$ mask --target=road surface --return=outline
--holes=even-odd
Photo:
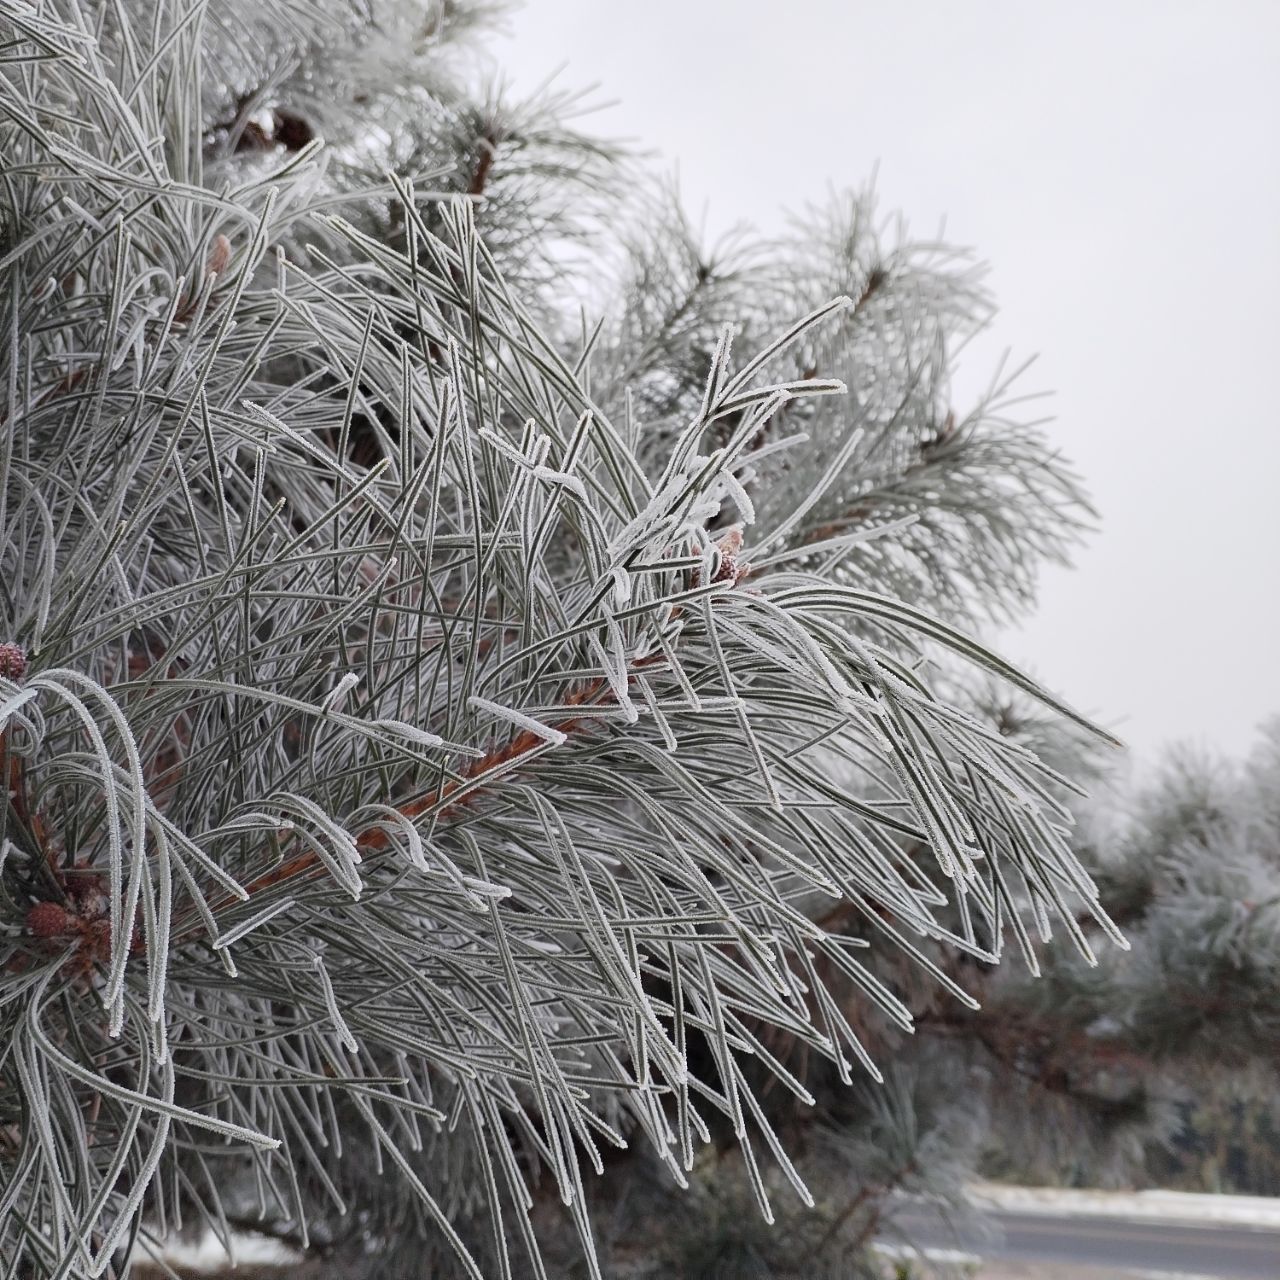
[[[1220,1226],[1123,1220],[1111,1217],[994,1211],[984,1215],[996,1228],[990,1237],[955,1232],[922,1209],[910,1208],[895,1214],[895,1226],[901,1237],[919,1247],[958,1250],[989,1258],[1062,1263],[1132,1272],[1219,1278],[1223,1280],[1280,1280],[1280,1231],[1231,1225]]]

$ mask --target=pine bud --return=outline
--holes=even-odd
[[[27,666],[27,656],[25,650],[19,645],[13,642],[0,643],[0,676],[15,681],[20,680],[26,672]]]
[[[214,237],[206,262],[206,275],[213,274],[220,275],[226,269],[231,257],[231,245],[225,234],[219,234]]]
[[[26,917],[26,925],[29,932],[37,938],[48,939],[59,937],[69,932],[70,918],[62,906],[49,900],[35,903],[29,910]]]

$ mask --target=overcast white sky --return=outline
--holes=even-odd
[[[1248,748],[1256,724],[1280,706],[1280,158],[1280,1],[1085,0],[1027,3],[1020,0],[680,0],[536,0],[509,20],[510,37],[495,51],[517,87],[530,87],[563,63],[562,85],[599,84],[601,96],[618,102],[595,118],[600,131],[653,146],[713,235],[745,217],[768,231],[781,227],[781,208],[821,199],[829,186],[860,186],[877,165],[882,208],[903,210],[916,233],[931,234],[945,215],[948,236],[989,260],[1002,315],[988,340],[968,353],[962,387],[983,384],[1002,350],[1039,355],[1026,386],[1054,390],[1052,434],[1088,481],[1104,522],[1072,572],[1047,572],[1036,617],[1001,639],[1006,653],[1122,734],[1145,761],[1166,741],[1189,738],[1236,753]]]

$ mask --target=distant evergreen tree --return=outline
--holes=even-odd
[[[574,128],[575,99],[481,90],[467,41],[488,5],[371,0],[0,0],[0,717],[7,796],[0,847],[0,1275],[107,1276],[178,1230],[259,1228],[378,1276],[601,1274],[601,1262],[712,1275],[849,1265],[898,1186],[954,1198],[976,1149],[977,1093],[949,1081],[944,1050],[902,1051],[913,1014],[963,1006],[1010,942],[1026,961],[1057,926],[1087,955],[1114,929],[1069,842],[1069,794],[1082,753],[1060,727],[1084,722],[968,634],[1031,603],[1038,565],[1063,558],[1090,514],[1075,480],[1037,427],[1021,422],[1004,378],[971,410],[951,404],[951,357],[991,313],[979,272],[960,254],[887,234],[868,195],[808,213],[784,242],[705,249],[633,159]],[[685,1201],[733,1229],[623,1241],[620,1226],[692,1180]],[[974,674],[1049,710],[1044,761],[1020,741]],[[818,1209],[752,1241],[737,1181],[764,1218],[817,1196]]]
[[[990,1168],[1025,1179],[1093,1185],[1146,1183],[1256,1194],[1280,1195],[1280,1076],[1280,724],[1279,720],[1265,727],[1258,747],[1238,769],[1197,752],[1175,752],[1152,781],[1086,811],[1076,845],[1133,946],[1130,956],[1104,955],[1098,968],[1087,969],[1058,947],[1047,950],[1043,981],[1030,983],[1010,969],[989,975],[982,1017],[963,1035],[1012,1105],[993,1110]]]

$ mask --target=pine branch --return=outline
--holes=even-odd
[[[0,629],[32,655],[24,673],[0,670],[10,842],[0,854],[0,1037],[6,1045],[0,1124],[30,1136],[0,1152],[0,1253],[76,1278],[104,1274],[139,1224],[221,1218],[243,1193],[299,1226],[338,1213],[420,1228],[473,1278],[477,1203],[502,1274],[514,1246],[540,1267],[531,1180],[541,1170],[598,1275],[583,1178],[607,1146],[646,1145],[680,1182],[715,1129],[733,1134],[767,1213],[760,1143],[801,1197],[808,1195],[761,1098],[807,1089],[770,1046],[790,1042],[845,1081],[873,1064],[862,1027],[912,1025],[895,966],[915,964],[956,995],[958,983],[907,937],[984,956],[1054,920],[1087,952],[1084,920],[1115,936],[1092,882],[1071,851],[1058,774],[929,685],[920,655],[940,651],[1083,725],[1079,715],[921,603],[1019,595],[1039,558],[1056,553],[1077,493],[1034,432],[942,417],[946,341],[975,322],[984,297],[968,271],[937,249],[879,244],[863,199],[837,224],[781,247],[704,256],[680,217],[644,228],[598,326],[557,295],[556,243],[607,244],[626,219],[599,216],[612,151],[569,128],[563,98],[510,106],[477,100],[436,65],[442,48],[398,5],[372,25],[335,1],[302,8],[279,0],[202,27],[198,5],[112,6],[89,21],[79,0],[0,1],[15,34],[0,73],[7,287],[0,357]],[[804,539],[884,488],[957,542],[899,529],[821,549]],[[270,149],[209,146],[212,120],[242,118],[246,84],[271,109]],[[843,927],[856,913],[879,930],[880,947],[862,956]],[[385,127],[340,117],[359,94]],[[611,274],[605,249],[590,260],[602,290]],[[370,1146],[380,1167],[346,1174]],[[433,172],[465,191],[428,191]],[[826,266],[801,259],[825,238]]]
[[[461,806],[473,804],[514,768],[530,760],[549,745],[546,737],[525,729],[500,747],[494,748],[469,764],[461,777],[397,807],[398,815],[407,821],[436,811],[447,817]],[[305,851],[245,885],[246,901],[278,885],[324,870],[319,855]],[[599,677],[571,692],[565,700],[568,706],[608,704],[617,700],[604,677]],[[391,838],[385,826],[377,826],[360,833],[356,838],[356,846],[363,852],[377,852],[387,848]],[[594,723],[579,716],[558,721],[550,728],[564,737],[591,729]],[[242,904],[240,898],[229,895],[212,907],[214,918],[224,909]],[[634,665],[637,669],[651,667],[666,656],[659,652],[637,660]]]

